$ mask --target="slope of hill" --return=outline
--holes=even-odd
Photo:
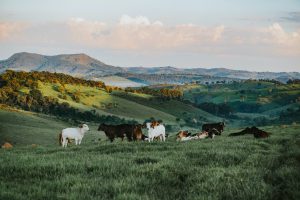
[[[13,55],[9,58],[5,60],[0,61],[0,73],[8,69],[20,71],[44,71],[64,73],[69,74],[75,76],[83,77],[105,75],[113,74],[124,71],[122,68],[109,65],[103,63],[85,54],[71,54],[51,56],[47,56],[38,54],[22,52],[23,53],[17,53]]]
[[[8,142],[15,146],[36,144],[41,145],[58,145],[58,135],[60,131],[64,128],[69,127],[75,127],[79,124],[60,120],[55,117],[43,114],[25,111],[20,110],[11,108],[0,104],[0,117],[1,121],[0,128],[1,133],[0,136],[0,144],[3,144],[4,142]],[[105,138],[102,132],[97,131],[98,124],[92,123],[88,123],[91,130],[85,137],[85,140],[92,140],[100,138]]]
[[[256,124],[275,123],[283,123],[300,122],[298,118],[294,118],[286,119],[280,122],[279,118],[281,118],[283,113],[297,112],[300,107],[300,84],[278,84],[277,82],[263,81],[249,80],[247,81],[238,83],[210,85],[201,85],[193,84],[181,86],[184,92],[184,99],[188,100],[194,103],[194,105],[215,115],[222,116],[227,116],[227,118],[238,118],[241,120],[246,120],[246,123],[254,125]]]
[[[103,85],[103,82],[88,81],[77,78],[73,78],[68,75],[45,72],[20,72],[8,71],[0,76],[0,80],[5,84],[0,87],[0,102],[9,105],[28,110],[50,114],[85,121],[106,122],[110,119],[101,116],[114,116],[113,122],[120,123],[131,120],[137,121],[141,123],[150,118],[161,119],[165,123],[174,126],[190,126],[192,121],[198,122],[195,124],[199,128],[201,123],[212,121],[220,121],[222,119],[183,102],[178,100],[177,96],[165,98],[156,92],[152,94],[136,93]],[[169,94],[175,95],[175,91]]]

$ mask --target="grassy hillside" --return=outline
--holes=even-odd
[[[290,109],[298,109],[300,106],[300,84],[285,84],[269,81],[257,81],[250,80],[242,82],[227,84],[204,85],[192,84],[181,86],[184,91],[184,99],[191,101],[195,104],[200,105],[207,102],[224,106],[224,104],[228,105],[231,109],[230,113],[239,118],[242,112],[242,115],[252,119],[259,117],[266,117],[266,119],[278,119],[281,113]],[[297,118],[294,122],[298,122]],[[215,114],[217,113],[213,112],[211,113]]]
[[[255,103],[266,104],[271,103],[278,104],[287,99],[287,95],[292,98],[289,100],[295,100],[299,97],[300,93],[300,84],[281,84],[279,85],[275,83],[263,81],[252,81],[250,80],[240,83],[224,84],[210,85],[206,86],[202,85],[198,85],[184,86],[183,88],[185,91],[185,98],[193,101],[197,101],[201,102],[210,101],[217,103],[231,102],[242,101]]]
[[[177,100],[162,100],[151,95],[145,94],[139,94],[121,91],[114,91],[109,93],[103,89],[79,85],[69,84],[64,84],[64,91],[59,90],[60,84],[38,82],[38,89],[42,92],[43,96],[50,96],[59,99],[60,102],[67,102],[73,107],[86,111],[94,110],[101,115],[114,115],[128,119],[134,119],[141,122],[152,117],[163,120],[165,123],[172,124],[177,124],[176,119],[181,119],[188,118],[197,120],[202,122],[215,121],[221,121],[222,119],[190,105]],[[77,102],[72,99],[72,94],[77,93],[79,97],[79,101]],[[23,87],[20,91],[24,93],[29,93],[29,88]],[[64,94],[66,98],[61,98],[62,94]],[[183,120],[181,124],[184,124]]]
[[[49,145],[54,146],[58,145],[58,135],[63,128],[70,127],[76,127],[79,125],[75,123],[63,121],[51,116],[18,110],[5,107],[2,106],[0,110],[0,117],[1,121],[0,126],[0,142],[1,146],[4,142],[8,142],[14,145],[18,146],[35,144],[42,145]],[[99,138],[104,137],[103,133],[97,132],[98,124],[89,123],[91,130],[87,136],[88,140],[92,140],[95,138]]]
[[[165,143],[157,142],[150,144],[146,142],[123,142],[119,141],[111,143],[103,139],[99,141],[97,140],[104,137],[101,132],[96,131],[96,125],[90,124],[91,131],[83,140],[82,145],[77,147],[73,145],[65,149],[58,146],[55,138],[58,131],[63,127],[73,125],[47,116],[24,112],[9,111],[1,109],[0,113],[1,121],[1,143],[8,138],[14,145],[14,149],[0,149],[0,199],[279,199],[299,199],[300,195],[300,164],[299,160],[300,152],[299,125],[283,127],[278,126],[260,127],[273,134],[268,139],[256,139],[252,136],[228,137],[228,134],[239,130],[226,130],[224,134],[212,140],[208,139],[199,141],[181,142],[176,142],[174,137],[169,138]],[[37,143],[37,147],[30,146]]]
[[[145,106],[132,101],[127,100],[113,95],[103,90],[95,88],[83,86],[76,85],[72,85],[66,84],[65,88],[68,92],[73,93],[77,91],[80,95],[80,102],[75,102],[68,94],[66,99],[60,99],[61,102],[68,102],[72,106],[79,109],[86,110],[90,110],[94,109],[100,114],[111,114],[127,118],[133,118],[139,121],[143,121],[148,118],[155,117],[163,120],[169,123],[174,123],[176,117],[160,110]],[[60,93],[54,89],[58,86],[54,84],[46,84],[42,83],[38,86],[44,96],[50,96],[58,98]]]
[[[188,117],[197,119],[201,121],[222,121],[222,118],[213,115],[193,106],[189,104],[184,103],[180,101],[174,100],[160,100],[150,95],[140,94],[129,93],[125,94],[126,93],[116,91],[113,94],[120,97],[125,98],[131,101],[147,106],[152,107],[159,110],[170,114],[177,117],[177,118],[182,119],[185,117]]]

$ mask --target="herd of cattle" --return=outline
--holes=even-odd
[[[128,141],[135,141],[139,140],[152,142],[155,138],[165,142],[167,135],[165,131],[165,126],[157,121],[148,122],[148,123],[134,125],[134,124],[109,125],[103,123],[98,127],[98,131],[103,131],[110,141],[113,142],[115,138],[122,138],[122,142],[126,136]],[[197,139],[212,138],[216,135],[220,135],[224,131],[225,123],[220,121],[219,123],[205,124],[202,127],[202,131],[196,134],[192,134],[187,131],[179,131],[176,136],[177,136],[177,140],[184,141]],[[80,145],[83,138],[85,134],[89,129],[88,125],[82,124],[77,128],[69,128],[63,129],[59,135],[59,142],[61,146],[66,147],[71,140],[75,140],[75,145]],[[142,131],[143,128],[147,128],[148,136],[144,135]]]

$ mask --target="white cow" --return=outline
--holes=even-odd
[[[79,144],[80,146],[83,137],[86,132],[90,130],[89,129],[88,125],[84,124],[83,124],[76,128],[64,128],[60,134],[59,140],[60,138],[60,143],[62,146],[63,147],[67,147],[68,139],[73,139],[75,140],[75,144],[77,145]]]
[[[159,136],[161,140],[161,141],[165,141],[166,136],[165,135],[165,129],[164,125],[160,124],[161,125],[156,126],[153,128],[151,127],[151,123],[146,123],[146,126],[148,130],[148,140],[149,142],[153,141],[154,137],[158,137]]]

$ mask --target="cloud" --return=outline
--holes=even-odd
[[[161,21],[151,21],[147,18],[143,16],[131,17],[127,15],[123,15],[117,24],[109,25],[99,21],[88,21],[81,19],[72,19],[68,22],[72,35],[73,39],[77,42],[85,43],[91,45],[105,48],[138,50],[153,49],[169,49],[186,47],[192,44],[197,45],[203,44],[211,42],[216,42],[220,40],[224,31],[224,25],[208,28],[190,24],[185,24],[173,26],[165,26]]]
[[[281,19],[288,21],[299,23],[300,23],[300,12],[289,12],[287,16],[281,17]]]
[[[144,51],[181,51],[205,53],[225,54],[229,52],[236,54],[246,53],[253,54],[259,52],[266,55],[276,54],[280,55],[300,55],[299,31],[287,32],[279,23],[275,23],[267,27],[246,27],[242,28],[232,27],[226,27],[222,25],[212,27],[208,27],[191,24],[183,24],[168,26],[159,21],[152,21],[143,16],[131,17],[127,15],[123,15],[120,19],[118,23],[113,24],[109,24],[99,21],[92,21],[81,19],[72,19],[68,21],[71,38],[74,43],[79,43],[82,45],[88,45],[97,48],[105,48],[119,50]]]
[[[265,33],[264,37],[265,38],[261,41],[267,44],[273,45],[275,49],[277,46],[277,50],[284,54],[299,55],[300,55],[300,29],[296,31],[290,32],[286,32],[279,23],[275,23],[263,30],[263,33]]]
[[[271,39],[272,40],[276,43],[284,45],[292,45],[295,43],[299,43],[300,39],[300,33],[299,31],[288,33],[279,25],[281,24],[275,23],[273,24],[267,28],[266,32],[270,34],[272,36]]]
[[[17,35],[26,27],[24,23],[12,22],[0,22],[0,41],[3,40],[11,39],[13,37]]]
[[[159,21],[150,22],[150,20],[146,17],[143,16],[131,17],[127,15],[123,15],[120,19],[119,24],[122,25],[126,25],[124,26],[131,25],[141,25],[148,26],[152,25],[159,26],[163,26],[163,23]]]
[[[72,18],[63,22],[49,22],[28,24],[4,22],[0,23],[0,41],[2,44],[20,46],[35,46],[41,48],[98,49],[110,51],[136,52],[137,53],[178,52],[198,54],[222,55],[259,56],[300,56],[300,30],[292,31],[287,31],[280,23],[274,23],[266,27],[247,27],[246,25],[242,27],[229,27],[222,25],[208,27],[190,23],[174,25],[167,25],[158,20],[151,20],[144,16],[132,17],[124,14],[116,23],[107,23],[100,20],[89,20],[81,18]]]

